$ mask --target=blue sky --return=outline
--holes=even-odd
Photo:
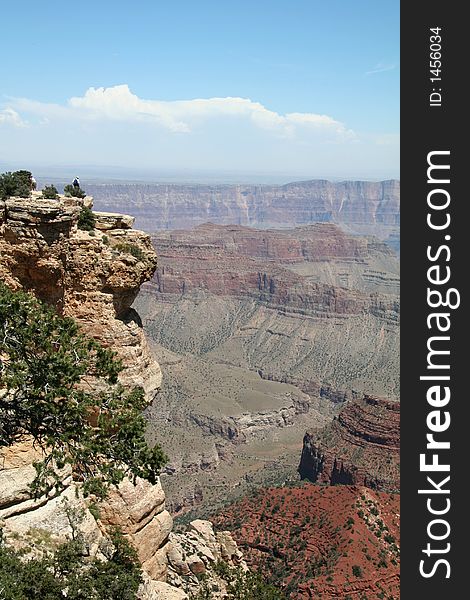
[[[269,173],[280,172],[290,175],[377,178],[398,176],[399,92],[399,0],[285,0],[224,2],[220,1],[83,1],[78,3],[49,1],[5,3],[2,8],[3,27],[0,45],[3,66],[0,87],[0,163],[115,165],[133,167]]]

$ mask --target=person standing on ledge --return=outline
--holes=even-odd
[[[80,188],[80,181],[78,177],[76,176],[73,181],[72,184],[75,190],[79,190]]]
[[[34,191],[37,189],[37,184],[36,180],[33,175],[31,175],[30,182],[31,186],[31,190]]]

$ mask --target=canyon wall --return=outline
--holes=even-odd
[[[88,232],[77,228],[78,217],[83,204],[91,206],[93,201],[88,197],[83,202],[76,199],[46,200],[37,194],[29,199],[12,198],[0,204],[0,276],[9,287],[32,292],[35,296],[51,305],[61,314],[73,317],[81,326],[84,332],[99,341],[103,346],[113,348],[126,366],[120,379],[126,384],[143,386],[150,403],[161,383],[161,374],[159,366],[151,355],[137,314],[131,307],[142,283],[151,277],[157,265],[156,253],[147,234],[132,229],[133,217],[97,214],[95,228]]]
[[[256,229],[238,225],[203,224],[190,230],[160,231],[151,235],[159,254],[159,265],[151,281],[144,284],[135,304],[165,375],[157,410],[148,409],[150,438],[166,447],[172,459],[162,476],[174,511],[179,512],[198,505],[198,514],[233,495],[243,494],[255,485],[281,484],[296,476],[304,431],[321,428],[331,420],[346,400],[362,397],[364,393],[399,399],[398,337],[399,333],[399,262],[395,253],[377,238],[352,236],[333,223],[319,223],[288,229]]]
[[[161,264],[150,284],[146,284],[145,288],[165,297],[187,295],[198,290],[220,295],[252,298],[267,305],[288,312],[314,316],[337,316],[369,313],[397,320],[398,304],[397,299],[379,292],[396,292],[397,284],[392,278],[387,282],[387,273],[368,271],[367,275],[370,279],[377,278],[377,286],[366,293],[355,286],[341,285],[340,281],[322,282],[314,268],[323,263],[342,262],[342,271],[366,264],[371,255],[378,254],[393,261],[393,253],[386,245],[375,240],[347,235],[336,225],[318,224],[291,230],[270,230],[264,231],[238,226],[203,225],[189,231],[161,232],[152,236],[155,247],[159,248]],[[306,265],[310,265],[311,273],[305,271]]]
[[[335,222],[349,231],[362,234],[373,234],[383,239],[393,236],[395,245],[399,228],[400,208],[400,182],[395,180],[377,182],[357,181],[331,182],[324,180],[314,180],[290,183],[285,185],[185,185],[113,183],[107,184],[90,184],[86,186],[94,195],[98,206],[104,210],[131,210],[137,217],[138,225],[148,231],[155,231],[164,229],[191,228],[202,223],[211,222],[218,224],[236,224],[263,228],[301,225],[316,222]]]

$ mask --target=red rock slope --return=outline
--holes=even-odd
[[[262,573],[268,579],[283,589],[288,597],[295,600],[318,598],[325,600],[365,600],[381,598],[388,600],[399,599],[399,495],[376,492],[364,487],[346,486],[322,486],[306,484],[295,488],[274,488],[262,490],[232,506],[215,519],[218,526],[230,529],[244,552],[248,564]]]

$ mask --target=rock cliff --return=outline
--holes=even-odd
[[[150,578],[159,579],[165,578],[167,567],[166,555],[168,539],[173,523],[171,516],[165,509],[165,496],[160,484],[152,485],[140,478],[135,482],[126,479],[115,489],[111,491],[106,501],[97,504],[83,497],[79,484],[74,482],[70,471],[64,471],[63,478],[65,488],[63,492],[34,500],[30,498],[29,485],[36,474],[32,463],[41,458],[40,452],[27,441],[1,450],[0,491],[0,517],[7,540],[15,546],[39,552],[52,549],[72,536],[74,527],[84,535],[87,553],[92,556],[106,557],[107,531],[110,526],[118,525],[136,548],[144,570]]]
[[[142,284],[152,276],[157,264],[156,255],[148,235],[132,229],[133,217],[96,213],[95,228],[90,231],[80,230],[77,225],[82,206],[92,206],[91,197],[80,200],[69,198],[46,200],[37,194],[30,199],[11,198],[0,206],[0,277],[13,289],[23,289],[54,306],[58,312],[76,319],[86,333],[98,340],[103,346],[114,348],[126,367],[122,375],[123,383],[143,386],[150,402],[161,383],[161,370],[151,355],[137,313],[130,307]]]
[[[139,593],[140,600],[188,600],[187,592],[198,592],[202,573],[207,584],[218,590],[211,598],[223,598],[226,587],[226,580],[216,573],[216,562],[223,561],[230,567],[247,568],[242,555],[229,532],[225,531],[215,533],[211,522],[196,520],[189,525],[188,532],[172,533],[173,519],[165,507],[165,495],[160,484],[152,485],[140,478],[133,482],[126,479],[100,503],[84,498],[79,485],[75,484],[69,471],[63,473],[65,489],[61,494],[41,498],[36,501],[30,498],[28,486],[36,474],[32,463],[42,455],[28,441],[3,450],[0,454],[0,523],[8,544],[26,552],[26,557],[33,557],[54,549],[79,531],[83,537],[87,555],[105,560],[110,542],[107,534],[111,527],[118,526],[135,547],[143,569],[144,581]]]
[[[0,208],[0,257],[0,275],[12,289],[23,289],[54,306],[59,313],[70,316],[77,320],[85,332],[107,347],[115,349],[126,368],[122,374],[123,383],[143,386],[150,402],[161,383],[161,370],[151,355],[137,314],[130,307],[142,284],[152,276],[157,264],[155,251],[147,234],[131,229],[134,220],[128,216],[96,213],[95,228],[90,231],[80,230],[77,225],[82,206],[92,206],[92,198],[82,200],[63,198],[57,201],[42,199],[38,194],[29,199],[10,198]]]
[[[154,400],[161,383],[161,369],[152,355],[143,332],[139,316],[131,306],[143,282],[151,278],[157,264],[156,254],[147,234],[132,229],[134,219],[126,215],[94,212],[94,226],[85,231],[79,227],[82,210],[93,206],[92,198],[78,199],[61,197],[56,200],[46,200],[37,192],[30,199],[12,198],[0,203],[0,277],[13,289],[23,289],[52,305],[58,313],[75,318],[84,332],[118,353],[124,367],[120,377],[123,385],[143,386],[149,404]],[[175,544],[169,542],[174,521],[165,507],[165,496],[159,481],[155,486],[141,479],[134,481],[126,479],[116,488],[112,489],[105,501],[97,503],[84,498],[70,471],[63,471],[64,490],[60,494],[52,493],[35,501],[30,497],[29,486],[35,475],[34,462],[42,457],[27,438],[22,443],[0,450],[0,520],[8,543],[20,548],[27,548],[31,555],[52,549],[70,537],[75,526],[84,535],[88,555],[106,558],[107,532],[111,526],[118,525],[136,548],[145,574],[145,584],[141,590],[141,597],[150,600],[187,598],[186,593],[165,583],[169,566],[168,554]]]
[[[366,396],[347,402],[339,414],[330,425],[319,431],[305,434],[299,472],[302,478],[321,483],[363,485],[374,489],[386,491],[398,491],[399,485],[400,404],[385,399]]]

